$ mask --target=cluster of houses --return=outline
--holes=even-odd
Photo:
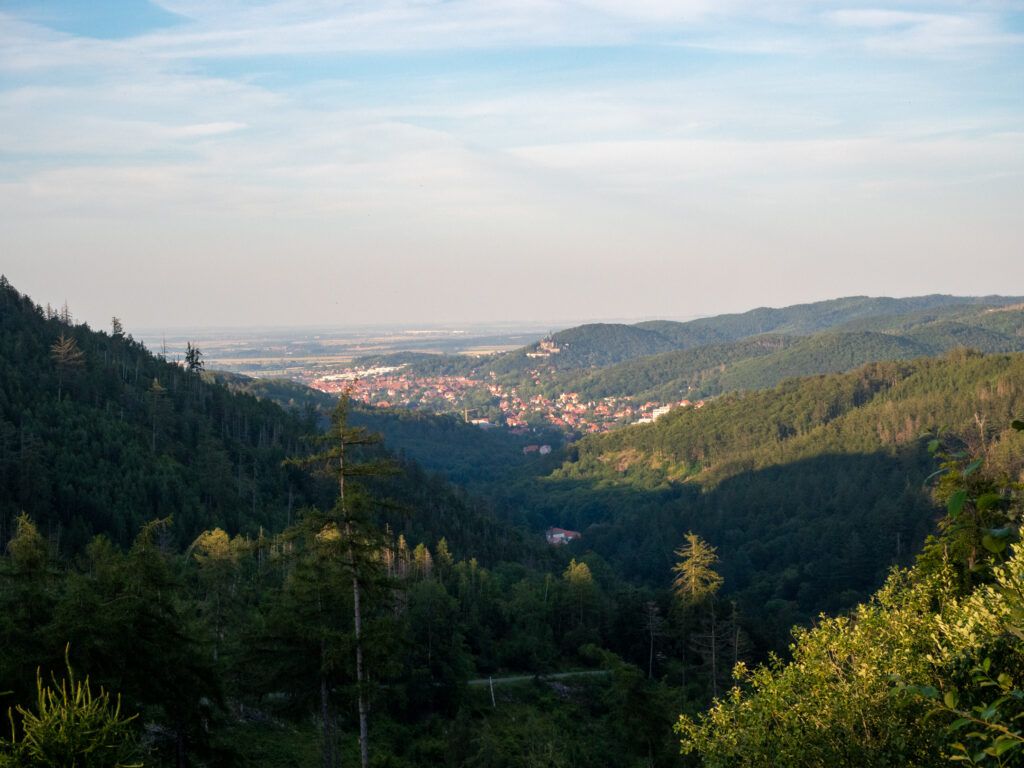
[[[313,388],[332,393],[348,391],[353,398],[381,408],[398,407],[453,413],[462,412],[471,396],[485,391],[492,399],[501,418],[496,422],[492,417],[469,418],[469,411],[465,411],[465,420],[485,429],[502,424],[512,430],[524,430],[540,421],[568,432],[587,434],[602,432],[633,423],[650,423],[677,408],[701,408],[705,402],[684,400],[669,403],[647,402],[640,405],[625,396],[611,396],[588,401],[576,392],[563,392],[551,398],[539,393],[523,397],[516,386],[499,383],[492,372],[488,380],[463,376],[419,376],[401,368],[353,369],[316,378],[309,383]],[[559,348],[546,339],[537,346],[545,355],[558,354]],[[530,371],[535,382],[540,375],[539,371]]]
[[[321,391],[336,393],[346,391],[355,399],[379,407],[425,408],[438,412],[457,410],[470,392],[478,390],[483,383],[479,380],[463,376],[419,376],[401,372],[394,367],[375,375],[373,369],[323,376],[310,382],[310,386]]]
[[[499,400],[498,404],[507,425],[512,428],[524,426],[531,415],[541,415],[547,423],[557,427],[586,434],[601,432],[632,423],[650,423],[676,408],[703,407],[704,401],[691,402],[687,399],[669,403],[647,402],[641,405],[634,404],[629,398],[612,396],[586,401],[577,392],[564,392],[551,399],[539,393],[523,399],[515,387],[492,382],[487,385],[489,393]]]

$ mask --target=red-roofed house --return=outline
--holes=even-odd
[[[546,532],[546,539],[549,544],[556,545],[562,545],[570,543],[572,541],[580,539],[582,535],[580,532],[568,530],[556,527],[550,527]]]

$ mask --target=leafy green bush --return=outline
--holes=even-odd
[[[928,447],[943,460],[936,495],[947,502],[947,514],[912,570],[894,572],[873,599],[845,617],[825,618],[812,630],[796,630],[791,663],[774,662],[750,671],[739,665],[736,674],[741,683],[698,718],[681,717],[676,727],[684,753],[698,752],[707,766],[932,766],[947,760],[1000,768],[1024,764],[1024,643],[1024,545],[1017,544],[1022,516],[1020,484],[983,473],[984,462],[963,452],[944,452],[937,437]],[[1013,430],[1024,431],[1024,423],[1013,421]]]

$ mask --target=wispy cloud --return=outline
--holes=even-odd
[[[846,9],[832,12],[829,17],[837,26],[868,32],[861,42],[870,50],[910,56],[961,53],[968,49],[973,49],[1024,45],[1024,35],[1008,31],[1003,28],[997,15],[980,13],[967,10],[960,13],[931,13],[881,9]]]
[[[242,130],[247,127],[246,123],[226,121],[222,122],[202,123],[165,128],[165,134],[170,137],[202,137],[222,135]]]
[[[806,228],[820,233],[812,244],[893,253],[890,235],[951,250],[950,228],[984,221],[993,253],[1008,253],[1021,243],[1020,226],[1005,211],[1024,204],[1024,106],[1021,102],[1021,9],[1015,1],[921,0],[868,8],[827,0],[639,0],[366,0],[357,2],[160,0],[177,23],[109,40],[10,13],[0,15],[0,219],[24,265],[48,247],[56,255],[77,233],[97,259],[142,221],[180,250],[216,259],[224,242],[237,239],[271,259],[274,242],[307,269],[338,270],[380,252],[413,274],[419,260],[438,260],[437,287],[469,265],[491,283],[508,274],[496,260],[520,258],[570,280],[590,258],[612,263],[616,254],[644,249],[646,266],[671,269],[676,252],[727,254],[735,266],[748,251],[782,255],[810,247]],[[794,225],[827,203],[832,206],[811,225]]]

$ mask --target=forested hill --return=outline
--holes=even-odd
[[[942,358],[872,364],[853,372],[790,380],[770,390],[724,395],[700,409],[679,409],[653,423],[585,438],[569,449],[565,463],[542,483],[510,489],[515,501],[539,523],[550,522],[582,531],[587,545],[630,577],[658,583],[669,578],[675,543],[690,529],[719,546],[726,589],[774,640],[783,644],[790,624],[805,622],[822,610],[842,610],[878,586],[893,563],[906,562],[933,527],[937,514],[924,480],[935,468],[922,434],[943,426],[981,450],[1008,428],[1012,415],[1024,412],[1024,355],[984,355],[959,351]],[[987,455],[993,471],[1018,477],[1018,461],[998,447]]]
[[[871,361],[907,359],[941,352],[907,337],[868,331],[852,332],[825,332],[806,337],[767,334],[721,344],[714,344],[641,358],[583,374],[558,379],[552,386],[577,393],[590,400],[609,396],[629,396],[639,401],[648,400],[669,402],[683,398],[694,399],[717,395],[725,391],[771,387],[785,379],[821,373],[845,372]]]
[[[677,409],[654,423],[585,438],[574,446],[574,458],[559,471],[563,475],[600,477],[630,484],[655,485],[664,481],[718,482],[739,472],[834,452],[848,454],[898,449],[918,442],[923,431],[941,426],[958,433],[980,432],[980,440],[991,430],[1008,425],[1011,416],[1024,407],[1024,354],[987,355],[960,349],[940,358],[870,364],[851,373],[791,379],[772,389],[722,396],[701,409]]]
[[[316,412],[281,408],[267,392],[250,393],[225,387],[218,380],[161,359],[127,334],[99,332],[39,306],[4,281],[0,288],[0,542],[10,537],[15,516],[26,511],[62,552],[79,552],[94,534],[104,533],[122,546],[130,542],[146,522],[171,516],[177,544],[187,544],[201,531],[216,527],[247,535],[283,530],[304,506],[330,504],[332,487],[282,462],[309,449],[308,437],[319,428]],[[401,472],[387,479],[380,493],[394,498],[403,511],[389,518],[392,528],[414,540],[434,540],[446,534],[456,552],[471,552],[486,561],[501,554],[511,556],[523,553],[519,535],[496,522],[482,505],[405,459]],[[291,385],[274,394],[282,400]]]
[[[281,468],[283,458],[298,451],[309,426],[270,403],[232,393],[150,353],[128,334],[98,332],[39,307],[4,281],[0,289],[0,539],[7,540],[14,517],[24,510],[68,551],[79,549],[96,533],[106,533],[122,545],[131,541],[144,522],[173,515],[175,532],[185,541],[211,525],[246,532],[284,527],[291,510],[316,500],[316,490],[304,475]]]
[[[628,325],[600,323],[580,326],[557,332],[537,343],[500,356],[485,366],[499,375],[522,372],[534,368],[544,368],[554,370],[570,370],[605,366],[638,357],[655,354],[678,348],[674,341],[655,331]]]
[[[918,297],[898,298],[856,296],[779,308],[758,308],[744,313],[720,315],[686,322],[656,321],[638,323],[636,327],[652,330],[673,340],[679,349],[741,339],[766,333],[808,335],[821,331],[879,319],[889,321],[896,317],[925,312],[942,312],[965,307],[976,308],[1000,307],[1021,303],[1021,297],[961,297],[939,294]]]
[[[906,298],[850,297],[781,308],[763,308],[683,322],[660,320],[629,324],[592,323],[563,330],[518,350],[476,359],[464,356],[406,353],[362,358],[356,363],[369,366],[406,364],[420,375],[485,375],[493,373],[506,382],[525,384],[542,374],[544,390],[578,391],[589,396],[629,395],[660,400],[689,395],[700,397],[738,387],[772,386],[786,377],[847,370],[870,361],[939,354],[961,345],[986,352],[1020,351],[1024,346],[1024,298],[999,296],[971,297],[932,295]],[[762,357],[788,343],[800,344],[800,349],[749,366],[746,357]],[[730,376],[709,376],[722,366],[747,367]],[[821,333],[851,334],[839,339]]]
[[[706,397],[737,389],[753,389],[774,386],[786,378],[833,372],[842,372],[870,362],[938,355],[961,346],[984,352],[1024,351],[1024,313],[1020,306],[990,307],[955,304],[921,312],[852,322],[839,328],[803,336],[768,333],[729,342],[704,345],[635,359],[605,368],[556,377],[546,388],[578,392],[587,399],[616,395],[663,402]]]

